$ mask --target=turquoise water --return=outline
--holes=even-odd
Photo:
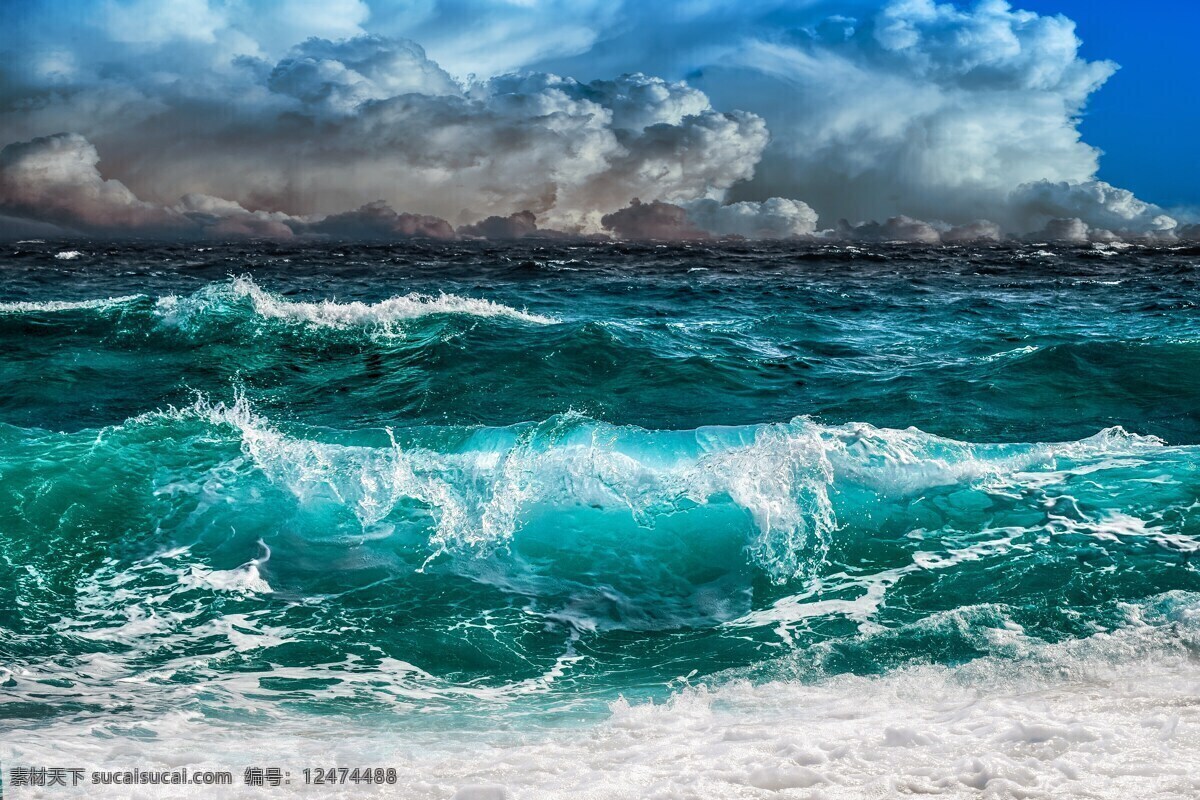
[[[614,247],[228,247],[205,250],[113,245],[61,260],[62,247],[32,242],[9,249],[0,315],[0,726],[11,733],[57,724],[135,740],[157,714],[185,713],[186,725],[279,725],[281,720],[356,719],[371,729],[515,728],[603,719],[616,701],[665,701],[685,686],[788,682],[800,685],[1012,657],[1012,635],[1029,646],[1061,647],[1147,625],[1165,642],[1191,642],[1200,540],[1200,331],[1197,254],[1190,250],[994,248],[980,250]]]

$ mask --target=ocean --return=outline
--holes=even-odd
[[[473,800],[567,798],[880,798],[922,793],[951,798],[1200,797],[1200,248],[1007,244],[926,248],[913,245],[516,243],[166,245],[30,242],[4,245],[0,291],[0,722],[5,788],[18,797],[389,797]],[[180,771],[230,771],[233,786],[88,785],[92,770]],[[87,769],[79,787],[15,786],[12,766]]]

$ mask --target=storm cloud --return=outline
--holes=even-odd
[[[149,232],[155,235],[433,237],[517,238],[537,231],[679,238],[735,236],[772,239],[813,237],[951,243],[1046,231],[1075,235],[1062,220],[1079,220],[1088,237],[1169,239],[1193,220],[1096,179],[1100,153],[1081,139],[1077,124],[1089,98],[1115,72],[1114,63],[1082,59],[1072,21],[983,0],[967,7],[927,0],[786,2],[779,0],[690,4],[464,2],[453,20],[441,3],[389,6],[358,0],[237,4],[206,0],[117,0],[80,4],[81,14],[64,16],[42,2],[5,8],[0,46],[11,68],[0,75],[0,203],[6,231],[43,223],[88,234]]]

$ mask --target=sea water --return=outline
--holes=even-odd
[[[863,798],[927,793],[947,797],[1193,797],[1200,794],[1200,368],[1200,249],[1007,245],[955,248],[820,245],[416,244],[69,245],[34,241],[4,246],[0,292],[0,731],[5,765],[233,772],[233,787],[12,788],[13,796],[201,797],[292,796],[443,798]],[[305,768],[395,769],[393,783],[306,785]],[[245,768],[281,768],[281,786],[245,788]]]

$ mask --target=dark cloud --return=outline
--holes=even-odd
[[[329,236],[334,238],[364,240],[392,240],[414,238],[455,239],[455,232],[448,222],[438,217],[406,213],[398,213],[383,201],[374,201],[355,210],[331,215],[304,227],[305,231]]]
[[[494,240],[510,240],[523,238],[534,235],[538,232],[536,217],[531,211],[524,210],[505,217],[491,216],[477,223],[460,227],[457,232],[462,236],[483,238]]]
[[[635,197],[629,206],[604,216],[601,221],[605,228],[613,231],[616,236],[623,239],[677,241],[709,239],[711,234],[691,224],[685,209],[679,206],[659,201],[643,203]]]
[[[936,244],[941,242],[941,233],[929,223],[904,216],[891,217],[883,223],[869,222],[852,225],[843,220],[833,232],[834,238],[863,242],[904,242],[926,244]]]

